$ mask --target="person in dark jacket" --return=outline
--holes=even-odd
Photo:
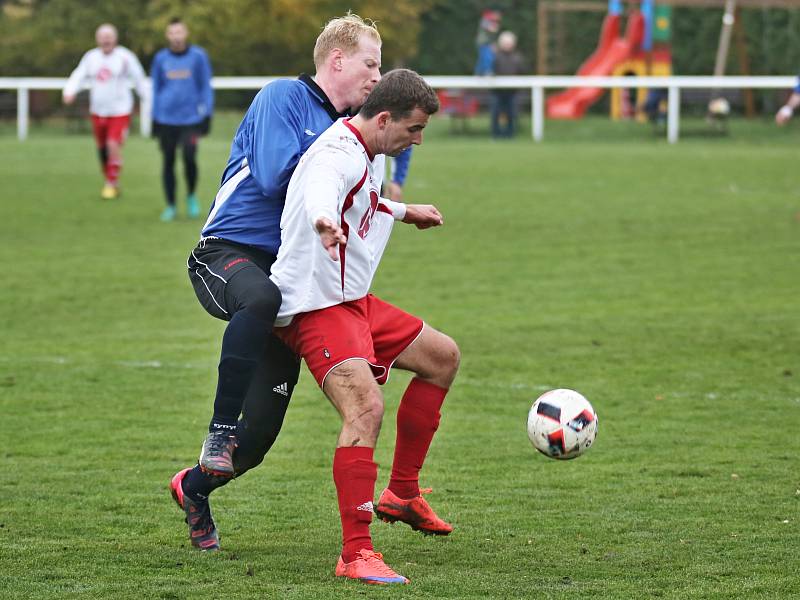
[[[491,125],[493,138],[512,138],[515,133],[517,117],[516,102],[517,89],[492,89]],[[524,59],[521,54],[516,50],[517,38],[515,34],[509,31],[503,31],[498,37],[496,54],[494,60],[494,74],[498,76],[509,76],[518,75],[526,71]]]

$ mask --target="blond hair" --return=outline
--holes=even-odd
[[[358,47],[360,39],[364,35],[370,36],[377,44],[381,45],[381,38],[374,21],[368,19],[366,20],[355,14],[349,13],[347,15],[330,20],[325,26],[316,41],[314,51],[314,62],[317,69],[321,68],[329,54],[336,47],[348,54],[354,52]]]

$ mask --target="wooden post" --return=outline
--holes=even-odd
[[[537,9],[537,73],[540,75],[546,75],[548,72],[548,45],[549,41],[548,24],[548,14],[549,2],[543,0],[539,2]]]
[[[751,76],[751,74],[748,54],[747,51],[745,35],[741,17],[741,8],[737,6],[735,15],[734,32],[734,36],[741,75]],[[743,90],[743,96],[745,108],[745,114],[747,118],[754,118],[756,114],[753,90],[749,88]]]
[[[720,33],[720,38],[715,61],[714,76],[720,76],[724,75],[729,49],[731,35],[735,19],[736,0],[725,0],[725,8],[722,20],[722,27]]]
[[[549,47],[551,31],[549,25],[549,17],[554,12],[560,20],[557,24],[556,37],[559,48],[557,59],[563,61],[558,65],[557,71],[563,71],[564,37],[563,27],[564,29],[563,12],[577,12],[581,11],[602,12],[607,10],[607,3],[594,0],[568,0],[540,0],[537,6],[537,71],[539,75],[545,75],[549,73],[549,62],[550,58]]]

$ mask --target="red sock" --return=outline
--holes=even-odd
[[[106,162],[105,169],[105,174],[107,182],[112,185],[116,187],[117,185],[122,163],[121,159],[110,159]]]
[[[397,415],[397,436],[391,477],[388,488],[401,499],[410,499],[419,495],[418,476],[424,462],[433,437],[439,425],[440,409],[448,390],[414,377],[410,383],[402,398]]]
[[[374,491],[377,474],[377,465],[373,460],[374,449],[366,447],[341,447],[336,449],[333,464],[333,474],[336,487],[342,526],[343,542],[342,559],[346,564],[355,560],[357,551],[364,549],[373,550],[369,527],[372,519]]]

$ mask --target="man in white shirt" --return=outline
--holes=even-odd
[[[118,182],[122,163],[121,149],[128,132],[133,104],[131,87],[135,87],[141,102],[148,92],[146,74],[138,59],[129,49],[117,45],[117,29],[112,25],[107,23],[99,26],[96,32],[97,47],[86,52],[70,77],[63,91],[63,101],[67,104],[72,104],[81,89],[90,88],[90,111],[94,134],[105,182],[101,195],[105,199],[115,199],[119,194]]]
[[[399,68],[381,78],[356,117],[340,119],[317,139],[301,159],[291,179],[281,220],[281,245],[271,275],[283,296],[275,333],[301,357],[343,420],[333,463],[343,535],[343,548],[334,574],[374,584],[405,584],[409,580],[390,569],[373,548],[369,530],[378,468],[372,458],[383,416],[383,401],[379,386],[387,380],[392,366],[415,373],[401,401],[397,417],[397,436],[391,478],[373,511],[384,521],[402,521],[427,534],[448,535],[453,527],[439,518],[422,497],[417,478],[440,419],[440,408],[457,371],[460,355],[456,342],[411,315],[369,294],[369,288],[396,219],[423,229],[443,225],[442,216],[433,205],[407,205],[379,197],[384,162],[381,154],[396,156],[412,145],[422,144],[422,130],[440,106],[433,90],[415,72]]]

